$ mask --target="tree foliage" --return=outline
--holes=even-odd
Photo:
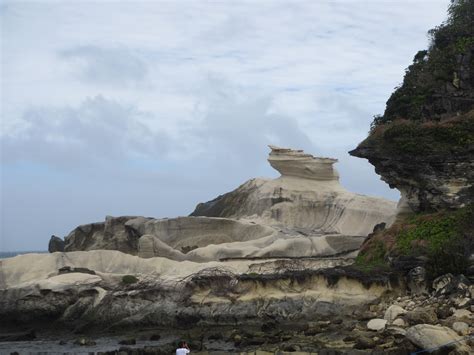
[[[401,118],[405,119],[422,121],[431,120],[438,120],[446,116],[467,112],[474,107],[473,81],[474,65],[474,0],[452,0],[448,10],[448,17],[446,21],[428,32],[430,39],[429,49],[420,51],[414,56],[413,62],[406,70],[403,82],[393,93],[387,102],[385,111],[383,116],[377,116],[372,124],[372,128]]]

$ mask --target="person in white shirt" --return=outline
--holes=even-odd
[[[186,342],[182,341],[184,342],[181,342],[178,349],[176,349],[176,355],[185,355],[190,353],[190,350]]]

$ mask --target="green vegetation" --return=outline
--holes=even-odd
[[[396,241],[396,249],[399,254],[416,256],[423,255],[428,257],[428,261],[426,265],[427,271],[431,278],[450,272],[455,274],[464,273],[468,265],[468,259],[473,247],[474,239],[473,233],[474,229],[474,207],[471,205],[455,211],[446,211],[433,214],[422,214],[416,215],[409,219],[402,230],[399,234]]]
[[[428,214],[416,214],[402,222],[398,222],[388,229],[380,232],[375,235],[367,242],[363,246],[359,255],[356,259],[355,266],[363,271],[383,270],[389,268],[388,258],[395,259],[402,256],[424,257],[426,261],[425,265],[428,277],[432,279],[446,273],[460,274],[465,272],[469,264],[468,259],[474,248],[474,206],[470,205],[455,211],[446,211]]]
[[[122,283],[127,285],[135,283],[139,281],[135,276],[131,275],[126,275],[122,277]]]
[[[450,152],[455,153],[464,151],[474,144],[474,110],[466,114],[446,122],[432,122],[422,123],[414,121],[404,120],[397,120],[384,126],[374,130],[372,135],[368,138],[367,143],[376,143],[380,150],[389,153],[416,155],[420,155],[442,153]]]
[[[388,264],[385,259],[387,252],[385,244],[380,240],[375,240],[372,244],[369,251],[362,252],[356,257],[355,262],[355,266],[362,271],[366,271],[367,272],[375,270],[386,269],[388,268]]]
[[[474,71],[474,61],[465,55],[474,50],[474,0],[452,0],[448,10],[448,18],[444,23],[428,32],[431,38],[428,50],[419,51],[414,57],[413,62],[406,70],[405,76],[402,84],[396,89],[387,102],[386,109],[383,116],[376,116],[372,124],[372,129],[382,124],[386,124],[400,118],[417,121],[430,120],[438,120],[444,115],[449,114],[453,115],[459,112],[463,113],[469,111],[474,106],[474,99],[468,97],[459,102],[460,77],[462,72],[469,75]],[[464,79],[467,84],[470,79]]]

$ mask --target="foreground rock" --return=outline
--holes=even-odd
[[[457,354],[465,354],[467,355],[472,353],[471,347],[467,345],[465,338],[460,337],[452,330],[446,327],[437,326],[426,324],[419,324],[408,329],[406,335],[407,338],[420,348],[428,350],[437,350],[437,348],[444,347],[446,351],[446,347],[454,348],[458,351]]]
[[[12,321],[26,323],[44,320],[73,327],[107,326],[107,328],[144,326],[187,327],[209,324],[218,325],[259,324],[266,319],[272,319],[277,322],[285,322],[290,320],[307,321],[324,317],[351,315],[355,310],[372,302],[391,290],[393,281],[386,275],[379,275],[369,279],[364,275],[343,267],[321,268],[332,264],[330,260],[326,261],[313,260],[237,261],[204,263],[178,262],[163,258],[145,259],[115,251],[90,251],[46,254],[29,254],[2,260],[0,286],[0,319],[4,322]],[[67,266],[72,269],[83,268],[95,271],[95,275],[78,272],[59,274],[59,270]],[[29,267],[34,262],[36,267]]]
[[[320,257],[353,257],[368,233],[372,232],[374,226],[382,224],[387,225],[394,221],[395,203],[387,200],[359,195],[347,191],[339,184],[337,171],[333,167],[336,159],[314,157],[303,152],[271,146],[269,163],[283,175],[277,179],[252,179],[233,191],[207,203],[199,204],[191,216],[165,219],[126,216],[120,217],[109,217],[103,222],[79,226],[65,238],[64,251],[96,250],[100,249],[115,250],[145,258],[158,256],[180,261],[204,262],[239,258]]]

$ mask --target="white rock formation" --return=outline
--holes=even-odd
[[[332,158],[314,157],[313,155],[304,153],[302,150],[295,150],[286,148],[282,148],[270,145],[271,151],[268,160],[271,166],[283,176],[291,176],[306,179],[321,181],[338,181],[339,175],[332,165],[338,160]]]
[[[276,179],[251,179],[233,191],[207,203],[199,204],[190,217],[159,219],[140,217],[107,217],[105,222],[79,226],[65,238],[65,251],[108,249],[118,250],[145,258],[160,256],[179,261],[186,260],[204,262],[236,258],[321,257],[336,256],[353,257],[366,236],[373,231],[374,226],[380,223],[392,224],[396,208],[395,202],[355,194],[343,189],[338,180],[338,174],[332,165],[338,160],[329,158],[318,158],[300,151],[271,146],[268,162],[283,175]]]

